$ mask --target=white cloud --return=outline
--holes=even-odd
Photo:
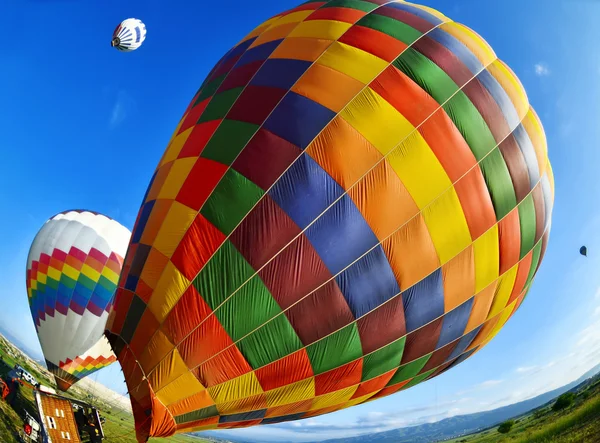
[[[131,114],[135,108],[135,101],[129,94],[124,91],[118,91],[117,96],[111,112],[109,123],[110,128],[113,129],[120,125]]]
[[[515,371],[515,372],[520,373],[525,373],[533,371],[537,369],[539,367],[537,366],[526,366],[522,367],[518,367]]]
[[[600,316],[600,306],[599,306],[595,309],[594,313],[594,317]]]
[[[489,380],[479,384],[477,387],[481,388],[485,388],[495,386],[502,383],[504,381],[500,380]]]
[[[534,65],[536,75],[541,76],[546,76],[550,75],[550,71],[548,67],[545,63],[538,63]]]

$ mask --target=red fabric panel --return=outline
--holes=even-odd
[[[472,73],[468,68],[450,49],[433,39],[425,35],[413,44],[413,48],[420,52],[442,69],[454,82],[458,87],[462,87],[464,92],[471,98],[471,95],[483,92],[477,89],[473,90],[472,83],[479,83],[473,77]],[[476,108],[478,104],[471,99]],[[466,91],[471,87],[471,94]]]
[[[264,86],[248,85],[233,105],[226,117],[227,119],[240,121],[259,125],[263,124],[266,119],[286,93],[283,89]]]
[[[227,74],[227,76],[216,92],[215,95],[225,91],[240,87],[246,86],[262,65],[265,60],[259,60],[244,65],[240,67],[235,68]]]
[[[374,55],[386,61],[391,62],[396,59],[407,46],[406,44],[388,35],[373,29],[357,25],[350,28],[338,41],[357,48]]]
[[[180,343],[192,330],[206,319],[212,312],[209,306],[199,294],[194,286],[190,286],[184,293],[175,305],[165,320],[162,329],[167,336],[170,337],[172,342],[176,344]]]
[[[517,199],[517,202],[520,202],[526,197],[530,190],[530,180],[527,166],[525,159],[513,134],[511,134],[498,146],[507,165],[515,191]]]
[[[110,331],[115,334],[120,335],[129,309],[134,296],[133,292],[132,292],[121,287],[119,287],[116,292],[116,299],[115,303],[114,312],[114,320],[111,327]]]
[[[181,355],[189,368],[194,368],[223,350],[234,343],[219,322],[215,315],[209,315],[207,319],[200,324],[201,325],[192,331],[178,346]]]
[[[147,305],[153,292],[153,288],[152,288],[148,285],[141,279],[139,279],[136,288],[136,293]]]
[[[340,289],[335,281],[331,280],[326,284],[298,303],[287,310],[285,314],[302,342],[306,346],[352,323],[355,319]]]
[[[375,13],[384,16],[392,18],[408,25],[424,33],[428,32],[436,26],[428,21],[409,12],[386,6],[382,7],[377,9]]]
[[[405,335],[406,330],[403,303],[401,296],[397,296],[364,316],[357,321],[357,325],[364,355],[368,354],[389,344]]]
[[[206,108],[209,102],[210,98],[208,98],[199,103],[189,111],[179,130],[179,134],[192,127],[197,123],[201,115]]]
[[[199,156],[218,127],[222,120],[211,120],[213,121],[203,122],[197,125],[196,125],[188,137],[177,158],[195,157]],[[195,120],[197,121],[199,117]]]
[[[363,396],[383,389],[392,378],[395,373],[398,369],[393,369],[393,370],[367,381],[361,383],[356,391],[351,398],[351,400],[354,399],[359,398]]]
[[[536,227],[535,242],[536,244],[543,235],[546,221],[545,218],[545,201],[544,201],[542,188],[539,183],[532,192],[532,195],[534,203],[536,222]]]
[[[363,361],[362,358],[330,371],[317,375],[315,378],[315,395],[317,396],[326,394],[353,386],[357,385],[361,382]]]
[[[472,239],[475,240],[482,235],[496,223],[496,217],[492,201],[482,174],[480,168],[476,167],[468,172],[464,177],[454,185],[467,221]]]
[[[331,7],[327,8],[318,9],[305,19],[305,21],[314,20],[333,20],[352,24],[356,22],[366,15],[366,12],[355,9],[339,7]]]
[[[330,273],[305,235],[301,235],[280,254],[260,271],[259,275],[277,302],[284,310],[328,280],[332,278]]]
[[[230,240],[237,249],[254,269],[258,270],[270,259],[280,251],[302,231],[273,200],[267,193],[244,219],[231,235]]]
[[[520,256],[520,246],[521,242],[520,223],[518,207],[515,207],[505,218],[500,221],[498,225],[499,229],[499,236],[500,268],[500,276],[518,263]]]
[[[522,292],[524,288],[531,266],[533,255],[533,249],[523,258],[519,264],[517,274],[512,292],[507,303],[507,306],[511,304]]]
[[[379,392],[369,399],[369,401],[388,396],[392,394],[396,393],[402,389],[402,388],[407,384],[412,380],[407,380],[400,383],[390,386],[384,388]]]
[[[308,355],[305,349],[302,349],[255,371],[255,374],[261,385],[264,391],[268,391],[306,379],[313,376],[313,372]]]
[[[429,359],[426,364],[420,372],[422,374],[437,367],[441,365],[449,358],[457,344],[459,343],[460,339],[458,339],[435,351]]]
[[[192,371],[201,383],[206,387],[212,387],[250,372],[253,370],[239,350],[233,345]]]
[[[130,344],[131,351],[137,356],[141,356],[153,335],[159,329],[160,325],[158,321],[150,310],[146,309],[137,326]]]
[[[482,116],[491,132],[496,142],[499,143],[507,137],[511,132],[510,128],[499,105],[491,95],[485,86],[480,82],[478,78],[474,78],[463,87],[463,90]],[[527,170],[525,163],[524,166],[525,170]]]
[[[177,201],[195,210],[199,211],[202,206],[206,201],[217,185],[227,170],[227,166],[209,159],[203,158],[198,158],[187,177],[176,198]]]
[[[238,156],[232,165],[233,169],[242,174],[265,191],[271,187],[276,181],[301,153],[300,149],[291,143],[264,129],[260,129],[252,138],[247,145]]]
[[[222,233],[200,214],[198,214],[180,242],[171,259],[172,262],[175,266],[188,280],[192,281],[225,240],[226,236]]]
[[[442,328],[443,318],[438,318],[432,322],[413,332],[407,336],[406,342],[401,364],[406,364],[418,359],[430,353],[434,350],[439,338]]]

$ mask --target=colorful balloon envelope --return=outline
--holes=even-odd
[[[29,251],[26,274],[28,297],[32,316],[49,371],[54,375],[58,388],[64,391],[80,379],[115,362],[116,358],[104,334],[108,313],[112,306],[119,276],[130,237],[130,231],[115,221],[101,214],[80,210],[73,210],[58,214],[47,221],[37,234]]]
[[[476,33],[428,7],[397,1],[335,1],[308,2],[265,21],[234,47],[213,68],[185,112],[153,176],[137,218],[107,333],[125,373],[134,412],[138,440],[190,431],[258,425],[313,417],[390,395],[443,373],[476,353],[496,335],[524,300],[544,254],[550,229],[554,190],[544,131],[519,80]]]
[[[120,23],[113,32],[111,43],[111,46],[122,52],[130,52],[136,50],[144,43],[147,33],[145,24],[138,19],[133,18],[129,18]]]

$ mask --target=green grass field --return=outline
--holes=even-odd
[[[20,441],[18,435],[23,426],[23,411],[28,411],[32,416],[37,417],[37,410],[32,389],[22,387],[15,403],[14,408],[0,398],[0,443],[16,443]],[[93,405],[98,408],[103,417],[107,420],[103,426],[105,434],[105,443],[138,443],[135,437],[133,416],[128,412],[101,398],[93,398]],[[10,344],[0,336],[0,377],[4,378],[17,363],[33,375],[42,384],[48,386],[54,386],[54,382],[50,380],[48,374],[35,363],[32,363]],[[150,442],[157,443],[167,442],[172,443],[199,443],[208,442],[206,440],[184,435],[180,435],[169,438],[150,439]],[[89,401],[89,395],[81,389],[74,389],[77,385],[68,392],[70,396],[82,401]]]
[[[571,443],[598,443],[600,439],[600,380],[595,384],[578,393],[574,404],[565,410],[557,412],[552,411],[551,406],[547,406],[537,411],[533,411],[524,416],[515,419],[515,424],[507,435],[498,432],[498,427],[477,433],[447,441],[447,443]]]

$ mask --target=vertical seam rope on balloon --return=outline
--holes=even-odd
[[[360,178],[351,186],[347,189],[327,208],[320,214],[291,241],[287,244],[258,270],[219,305],[191,331],[181,340],[174,346],[176,347],[203,324],[206,320],[209,317],[237,292],[266,266],[276,257],[282,252],[311,226],[326,212],[330,209],[353,188],[363,179],[379,164],[400,147],[405,140],[406,140],[426,122],[434,115],[457,94],[462,91],[464,87],[479,76],[482,72],[486,71],[488,67],[498,59],[497,56],[494,60],[490,61],[487,65],[456,91],[441,105],[436,108],[431,114],[418,125],[392,149],[386,154]],[[385,238],[372,248],[370,249],[364,254],[326,282],[321,285],[303,297],[298,300],[293,304],[270,319],[252,331],[225,348],[194,367],[195,368],[205,363],[248,336],[275,318],[282,314],[319,289],[324,286],[342,272],[346,270],[378,246],[384,241],[391,237],[395,233],[399,231],[403,227],[418,216],[422,214],[423,211],[429,207],[448,191],[454,188],[455,183],[457,183],[463,178],[472,170],[479,166],[479,164],[500,146],[504,140],[506,140],[523,121],[529,112],[529,109],[522,117],[518,125],[509,133],[475,164],[445,190],[437,196],[416,214]],[[535,188],[541,181],[543,177],[543,173],[540,173],[540,178],[537,184],[528,192],[527,196],[529,196]],[[154,368],[148,372],[148,376],[153,373],[156,368],[169,354],[162,358]],[[516,207],[525,200],[524,199],[518,203]],[[318,341],[332,334],[328,334],[327,336],[320,338]],[[495,227],[492,227],[485,232],[487,232]],[[414,284],[417,284],[424,279],[422,279]],[[498,220],[495,226],[502,220]],[[514,208],[508,213],[510,214],[515,208]],[[395,297],[387,301],[386,303],[395,298]],[[540,170],[543,168],[539,165]],[[368,88],[368,85],[364,86]],[[306,349],[306,346],[302,347]],[[349,326],[347,325],[343,327]]]
[[[259,326],[230,345],[215,354],[210,356],[210,357],[194,367],[189,369],[192,370],[200,366],[223,352],[227,349],[229,348],[250,335],[255,332],[266,324],[273,320],[275,318],[282,314],[295,305],[313,293],[317,290],[325,285],[330,281],[334,279],[338,275],[343,272],[357,262],[363,257],[369,253],[372,250],[377,247],[381,244],[381,242],[376,245],[376,246],[372,248],[360,257],[337,274],[334,276],[329,280],[308,294],[297,301],[293,304],[270,319],[266,322]],[[510,133],[506,135],[502,141],[501,141],[492,149],[484,156],[464,174],[459,178],[455,181],[456,184],[459,181],[465,176],[473,169],[479,165],[484,159],[499,147],[506,138],[513,134],[514,130],[519,127],[519,126],[527,115],[529,111],[529,108],[528,110],[525,114],[521,119],[519,123]],[[541,184],[544,174],[545,173],[541,173],[540,175],[540,179],[538,181],[528,193],[526,197],[525,197],[507,214],[500,220],[499,219],[495,225],[487,230],[486,233],[493,229],[502,220],[512,213],[520,204],[524,202],[528,195],[529,196],[535,189],[535,188]],[[440,196],[445,194],[446,192],[454,187],[454,183],[452,185],[439,195],[431,202],[422,209],[419,212],[419,213],[412,217],[411,218],[410,220],[406,222],[401,226],[384,239],[381,241],[385,241],[388,237],[389,238],[396,232],[397,232],[404,226],[417,216],[421,214],[423,210],[424,210],[440,197]],[[402,143],[405,140],[415,131],[423,124],[425,123],[425,121],[437,112],[443,105],[438,108],[426,119],[419,125],[404,139],[394,148],[389,152],[386,156],[390,154],[398,148]],[[453,96],[463,89],[468,83],[474,79],[476,79],[478,75],[482,72],[487,69],[487,66],[488,66],[492,63],[498,59],[496,58],[496,59],[489,63],[486,67],[475,76],[469,80],[470,81],[466,83],[448,99],[445,103],[446,103],[451,100]],[[368,313],[373,311],[373,309],[362,316],[356,319],[351,323],[323,337],[322,337],[315,341],[315,342],[320,341],[329,336],[350,325],[355,323],[361,318],[368,314]],[[381,306],[385,304],[394,299],[404,291],[399,292],[401,293],[396,294],[396,295],[380,305]],[[458,255],[462,252],[472,246],[471,245],[471,244],[465,248],[458,253],[457,255]],[[346,192],[354,186],[364,177],[363,175],[355,184],[355,185],[351,186]],[[325,212],[335,204],[335,201],[331,206],[324,211],[321,215]],[[174,382],[172,382],[160,388],[162,389],[161,390],[165,388],[165,387]],[[150,374],[153,372],[156,367],[156,366],[148,373]],[[416,283],[414,284],[418,284],[419,282],[424,280],[427,276],[426,277],[420,280]],[[440,318],[444,316],[442,316],[432,320],[434,321],[438,320]],[[200,325],[198,325],[192,332],[197,329]],[[241,286],[234,292],[234,293],[238,291],[241,287]],[[306,346],[304,346],[300,349],[306,349]],[[217,307],[213,312],[217,310],[220,307]],[[542,236],[538,242],[542,240],[543,236]],[[185,338],[178,343],[179,345]],[[283,248],[284,250],[289,244],[290,243]],[[190,332],[186,337],[190,335],[192,333]],[[231,295],[229,298],[234,295],[232,293]],[[277,255],[282,252],[280,251],[276,256]],[[379,306],[375,308],[375,309],[379,308]],[[237,376],[233,379],[238,378]],[[310,224],[314,223],[314,221]],[[512,269],[514,266],[510,268]],[[405,336],[409,334],[405,334]],[[311,343],[311,345],[313,344],[315,343]],[[163,359],[161,361],[165,359],[163,357]],[[305,229],[308,229],[308,225],[307,228]],[[497,277],[500,278],[501,276]],[[528,107],[531,108],[531,106]],[[541,166],[540,169],[542,169]],[[368,170],[367,173],[368,175]],[[337,201],[340,199],[336,200]],[[248,279],[246,282],[247,283]],[[411,286],[412,287],[415,285]],[[220,306],[223,304],[219,305]],[[444,315],[446,314],[445,312]],[[255,370],[257,369],[252,369]]]
[[[290,169],[303,154],[304,156],[304,152],[303,152],[288,166],[268,190],[263,194],[246,215],[236,226],[232,232],[244,221],[247,216],[260,202],[268,192],[278,181],[286,172],[286,171]],[[446,22],[442,21],[442,22],[437,25],[436,25],[426,32],[424,33],[420,36],[418,38],[405,48],[402,51],[394,60],[401,56],[405,51],[411,48],[417,42],[422,38],[427,35],[431,32],[436,29],[443,24],[449,23],[453,22],[451,20],[446,17],[449,20]],[[340,38],[342,38],[346,33],[350,29],[356,24],[354,22],[351,27],[348,28],[343,34],[339,36],[337,40],[331,42],[323,52],[316,58],[314,62],[311,63],[311,67],[316,64],[319,59],[323,56],[329,47],[331,47],[334,43],[338,42]],[[357,97],[370,85],[372,81],[367,84],[364,85],[361,89],[349,102],[349,103],[344,106],[336,115],[336,117]],[[210,260],[210,258],[201,268],[197,273],[195,278],[191,280],[189,285],[186,286],[186,291],[188,287],[192,285],[193,280],[200,274]],[[391,1],[385,3],[381,5],[379,5],[370,12],[369,14],[386,5],[392,3],[397,3],[399,2],[395,0],[391,0]],[[267,116],[261,125],[258,126],[257,132],[262,128],[264,124],[271,114],[275,111],[276,105]],[[217,252],[221,249],[221,246],[228,240],[231,235],[230,233],[225,239],[222,244],[218,247],[212,255],[211,258],[215,256]],[[330,122],[313,138],[313,140],[306,146],[310,146],[319,135],[329,126]],[[291,242],[287,244],[280,251],[271,258],[267,264],[288,246]],[[233,164],[239,155],[240,155],[247,145],[247,142],[246,144],[231,163],[232,164]],[[391,61],[385,68],[380,71],[379,75],[387,69],[388,69],[391,64]],[[278,105],[283,99],[283,98],[289,94],[290,90],[288,90],[284,95],[280,101],[279,100]],[[230,298],[230,296],[234,294],[232,293],[225,301],[215,308],[215,310],[223,304],[226,300]],[[201,211],[204,206],[205,202],[203,204],[198,211],[199,215]],[[327,4],[326,0],[325,4],[315,10],[315,11],[320,9]],[[299,79],[289,88],[291,89],[300,79]],[[161,167],[163,159],[162,158],[158,169],[157,170]],[[232,167],[230,166],[232,165],[228,166],[225,173]],[[142,369],[142,373],[146,376],[145,372],[140,366],[140,369]],[[209,99],[209,103],[211,101],[214,96],[214,95]],[[297,26],[304,22],[305,21],[300,21]],[[231,70],[230,72],[234,71],[235,65]],[[218,184],[222,179],[222,178],[218,181],[216,186],[218,186]],[[244,284],[248,282],[246,280],[240,287],[244,285]],[[164,322],[164,319],[160,324],[161,327]],[[163,275],[164,271],[165,270],[161,271],[161,276]],[[405,0],[401,0],[403,4],[404,3],[409,3],[403,1]],[[341,199],[345,194],[345,193],[340,196]],[[306,229],[299,233],[302,234]],[[166,155],[166,151],[164,156],[163,154],[164,159]],[[325,211],[331,207],[330,205]],[[226,78],[222,81],[224,82],[227,77],[226,75]],[[217,127],[217,129],[220,125],[220,122]],[[149,371],[148,376],[151,372],[153,371]],[[392,151],[396,149],[394,148],[393,147]],[[364,176],[360,178],[362,179],[365,176],[363,175]],[[339,199],[339,197],[336,201],[336,203]],[[247,83],[249,84],[251,80]],[[368,173],[372,168],[367,172]],[[439,108],[435,110],[437,111]],[[375,165],[379,164],[379,162]],[[234,293],[238,291],[236,289],[236,291]],[[185,336],[189,336],[189,334]],[[401,144],[402,142],[398,143]],[[292,32],[291,30],[290,33]]]

